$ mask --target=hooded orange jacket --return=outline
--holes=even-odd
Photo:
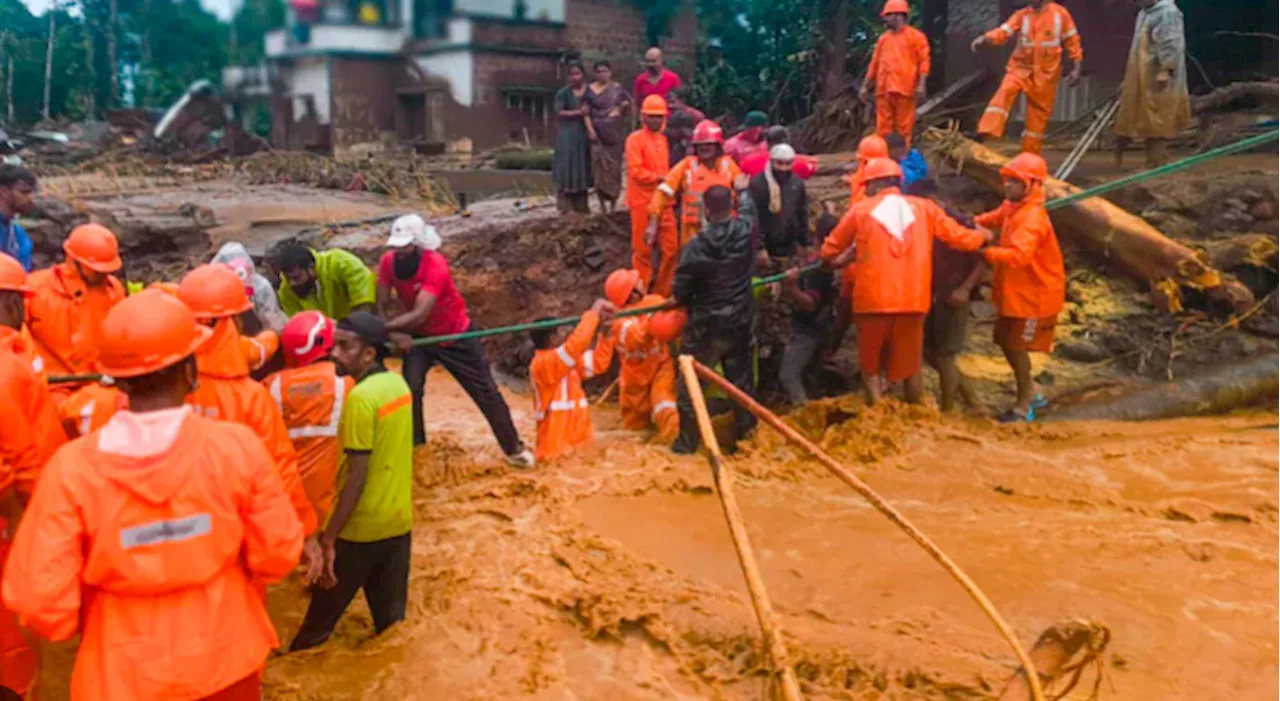
[[[678,429],[678,416],[676,412],[676,379],[674,365],[667,343],[660,342],[649,335],[649,314],[621,319],[610,328],[609,338],[620,358],[619,381],[619,406],[624,426],[631,430],[640,430],[656,424],[661,435],[674,439],[674,434]],[[626,309],[651,307],[661,305],[666,299],[650,294]]]
[[[14,485],[21,494],[30,494],[45,463],[67,439],[59,418],[56,403],[48,387],[32,370],[29,352],[19,332],[0,325],[0,462],[5,468],[0,474],[0,493]]]
[[[298,467],[303,487],[319,521],[323,522],[330,510],[335,493],[336,478],[345,455],[338,434],[345,398],[355,384],[352,378],[338,375],[334,362],[322,361],[299,367],[286,369],[268,376],[263,382],[282,413],[288,434],[298,455]]]
[[[34,290],[26,305],[26,321],[44,363],[44,371],[50,374],[81,374],[97,372],[97,361],[101,335],[101,324],[110,308],[126,296],[124,288],[114,276],[108,276],[105,285],[94,287],[86,286],[72,263],[67,262],[29,274],[28,285]]]
[[[854,313],[928,313],[931,301],[932,248],[935,236],[957,250],[970,251],[978,249],[984,242],[982,233],[964,227],[947,216],[941,208],[930,200],[904,196],[894,186],[867,198],[849,211],[823,243],[821,254],[827,261],[835,258],[852,244],[856,245],[856,276],[852,301]]]
[[[994,301],[1000,316],[1039,319],[1059,315],[1064,303],[1066,284],[1065,268],[1055,231],[1045,208],[1045,194],[1042,186],[1037,183],[1020,203],[1004,201],[998,209],[974,217],[975,224],[993,230],[1000,229],[998,245],[985,249],[984,255],[993,268],[993,283]]]
[[[607,335],[592,349],[588,349],[599,325],[599,315],[593,311],[587,311],[566,342],[554,348],[536,351],[530,367],[530,378],[533,385],[535,416],[537,422],[535,455],[538,461],[551,460],[565,454],[573,448],[592,441],[592,432],[589,403],[582,388],[582,380],[607,369],[612,360],[613,344]]]
[[[929,75],[931,67],[930,48],[926,35],[914,27],[908,25],[897,31],[890,30],[883,32],[877,41],[867,72],[874,84],[876,95],[896,94],[914,98],[920,77]]]
[[[278,640],[265,606],[260,582],[283,578],[297,563],[304,534],[261,441],[245,427],[187,414],[167,450],[148,457],[128,457],[99,450],[100,439],[111,427],[69,443],[51,459],[18,531],[3,579],[3,601],[38,635],[58,642],[82,634],[71,681],[71,698],[101,701],[195,701],[223,689],[259,670]]]
[[[261,438],[274,460],[287,493],[307,534],[315,532],[318,522],[300,477],[297,454],[290,440],[280,411],[265,387],[249,377],[248,365],[240,343],[241,337],[233,319],[228,317],[216,320],[213,336],[197,350],[196,359],[199,375],[199,386],[187,398],[187,403],[205,416],[242,424],[249,427]]]

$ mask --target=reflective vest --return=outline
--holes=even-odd
[[[339,376],[333,363],[325,361],[281,371],[265,379],[264,383],[280,410],[287,428],[287,434],[298,454],[298,467],[304,490],[320,521],[324,521],[332,505],[337,474],[344,455],[339,438],[339,427],[346,396],[355,383],[352,378]]]

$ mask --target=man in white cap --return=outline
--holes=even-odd
[[[387,320],[387,331],[400,339],[399,345],[405,353],[402,371],[411,391],[413,406],[414,445],[425,445],[426,435],[423,414],[423,400],[427,373],[438,362],[454,377],[484,414],[510,464],[525,469],[534,467],[534,457],[521,440],[512,420],[509,409],[492,376],[483,345],[475,338],[428,345],[414,344],[411,339],[459,334],[472,329],[466,303],[454,284],[448,262],[438,251],[442,242],[438,232],[417,214],[403,216],[394,221],[377,273],[377,303]]]
[[[809,247],[809,233],[807,195],[804,181],[793,174],[793,167],[796,157],[795,151],[789,144],[781,143],[770,148],[770,160],[764,172],[752,177],[748,190],[755,203],[758,216],[759,230],[764,248],[772,259],[791,260],[801,249]]]

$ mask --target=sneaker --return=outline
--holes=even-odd
[[[1012,408],[1005,411],[997,417],[998,422],[1003,424],[1012,423],[1018,423],[1022,422],[1029,423],[1035,421],[1035,410],[1032,406],[1024,415]]]
[[[1030,407],[1034,410],[1043,409],[1049,406],[1049,402],[1043,393],[1037,393],[1030,403]]]
[[[513,468],[523,470],[529,470],[534,469],[536,465],[535,456],[529,449],[526,448],[517,453],[506,456],[507,463]]]

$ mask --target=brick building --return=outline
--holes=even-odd
[[[641,57],[648,44],[643,0],[324,0],[304,22],[291,7],[290,27],[269,33],[266,38],[267,78],[271,83],[272,143],[279,147],[340,154],[393,141],[427,152],[463,147],[490,148],[513,139],[544,143],[554,139],[553,93],[565,83],[564,59],[575,50],[586,64],[603,57],[614,65],[615,79],[627,86],[641,68]],[[694,62],[696,22],[691,3],[670,19],[661,41],[670,65],[687,79]]]

